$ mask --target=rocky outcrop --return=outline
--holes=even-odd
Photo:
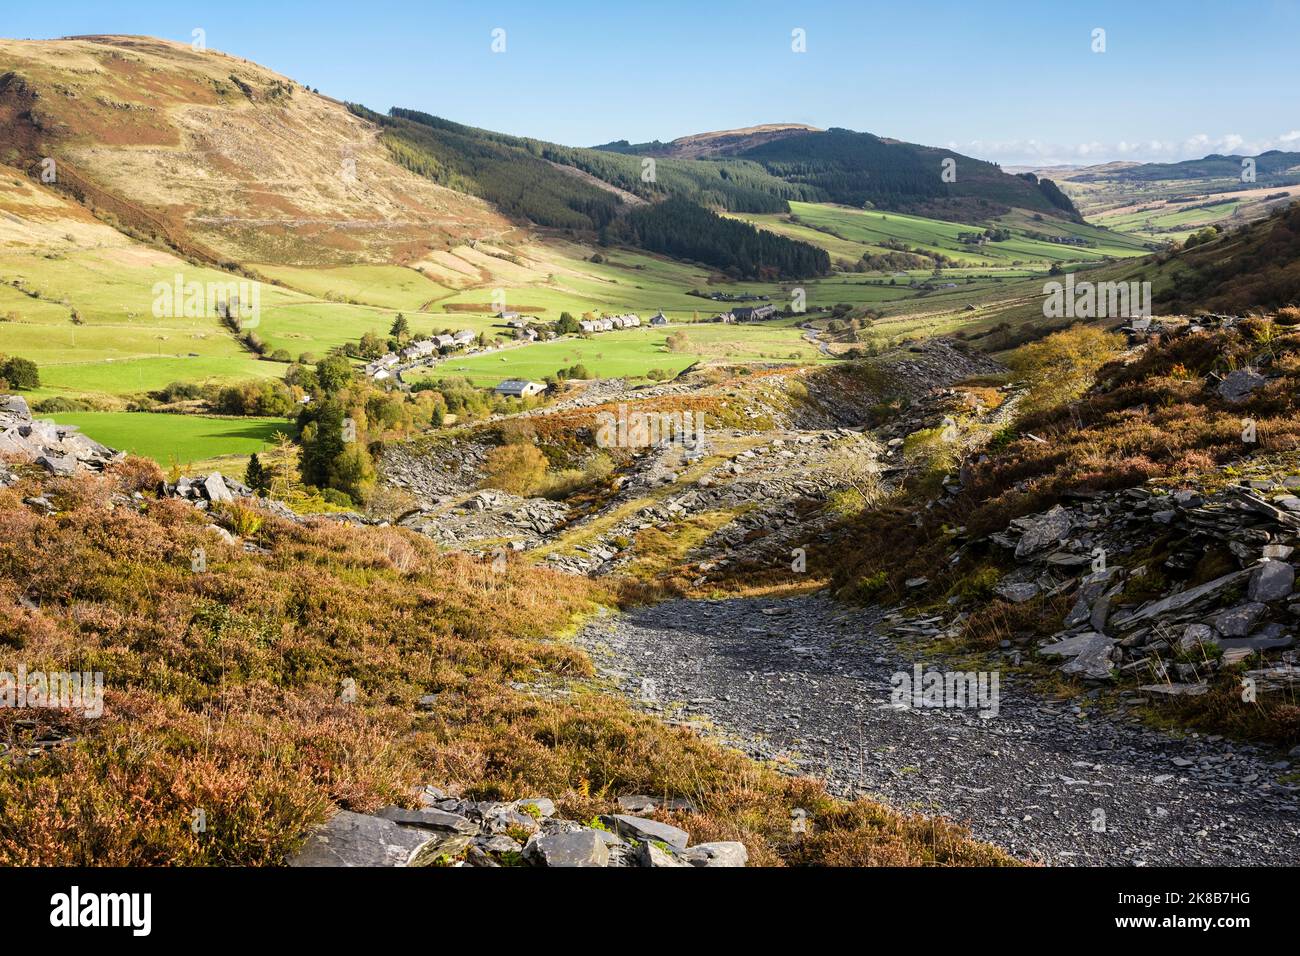
[[[25,398],[15,395],[0,396],[0,457],[13,456],[33,462],[50,474],[60,477],[68,477],[80,471],[102,471],[106,465],[123,457],[123,453],[111,449],[85,436],[75,426],[59,425],[52,421],[33,418]],[[11,484],[14,479],[12,473],[0,463],[0,484]]]
[[[544,797],[503,803],[456,799],[431,786],[415,790],[420,808],[387,807],[370,816],[341,810],[309,835],[303,848],[288,863],[295,867],[446,865],[450,866],[621,867],[745,867],[749,855],[744,845],[737,842],[715,842],[690,846],[687,831],[655,819],[623,813],[601,817],[587,825],[557,817],[554,803]],[[656,802],[654,798],[633,798],[649,802],[637,804],[650,810]]]
[[[1165,694],[1204,693],[1203,682],[1220,669],[1293,648],[1300,623],[1300,593],[1296,593],[1293,557],[1300,540],[1300,476],[1247,479],[1211,492],[1144,487],[1102,494],[1077,493],[1071,502],[1015,521],[988,540],[1011,553],[1019,567],[994,589],[1009,601],[1023,594],[1029,584],[1045,595],[1073,594],[1075,600],[1058,633],[1039,647],[1040,654],[1066,659],[1060,670],[1091,680],[1109,680],[1130,675]],[[1280,672],[1266,667],[1270,687],[1295,683],[1289,667]]]

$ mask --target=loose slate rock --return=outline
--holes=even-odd
[[[1262,562],[1255,570],[1250,579],[1248,590],[1249,600],[1256,602],[1270,602],[1287,597],[1293,590],[1295,579],[1295,570],[1292,565],[1284,561],[1269,559]]]
[[[202,483],[203,490],[208,500],[214,503],[232,501],[233,497],[228,489],[225,481],[219,472],[212,472]]]
[[[1246,602],[1215,614],[1209,621],[1224,637],[1236,638],[1244,637],[1250,634],[1255,624],[1266,608],[1263,604],[1256,602]]]
[[[437,839],[436,834],[403,827],[383,818],[339,810],[326,824],[313,832],[300,852],[288,862],[292,867],[384,867],[418,865],[417,859],[426,859],[425,848]]]
[[[437,831],[445,833],[459,833],[476,834],[480,831],[478,826],[463,816],[432,808],[413,810],[391,806],[378,811],[376,815],[382,818],[405,826]]]
[[[1026,527],[1015,549],[1016,559],[1023,559],[1059,542],[1068,535],[1073,526],[1074,520],[1070,512],[1058,504],[1039,517]]]
[[[701,844],[686,850],[684,856],[689,864],[698,867],[745,867],[748,859],[747,850],[743,843],[732,841],[721,841]]]
[[[689,867],[690,863],[678,857],[674,852],[662,849],[659,845],[650,842],[640,843],[638,851],[638,861],[641,866],[658,868]]]
[[[583,830],[575,832],[564,832],[532,836],[523,850],[524,858],[535,865],[550,867],[605,867],[609,861],[609,851],[605,842],[592,830]]]
[[[686,831],[668,824],[646,818],[622,814],[618,814],[609,819],[618,834],[643,841],[659,841],[680,850],[685,850],[689,841],[689,835]]]
[[[1250,369],[1239,369],[1226,375],[1219,384],[1217,390],[1220,397],[1231,403],[1238,403],[1246,399],[1266,382],[1265,377]]]

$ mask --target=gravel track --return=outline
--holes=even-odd
[[[1033,692],[1027,680],[1000,673],[998,715],[984,718],[975,709],[897,708],[891,702],[891,676],[914,669],[909,652],[881,628],[882,611],[845,608],[822,594],[802,597],[670,602],[593,620],[578,638],[605,673],[645,706],[672,719],[685,721],[759,758],[780,761],[791,770],[825,776],[833,792],[871,797],[898,808],[945,815],[968,825],[976,835],[1020,857],[1058,865],[1201,865],[1292,864],[1300,859],[1300,790],[1277,779],[1300,768],[1277,752],[1201,734],[1176,737],[1069,702],[1048,700]]]

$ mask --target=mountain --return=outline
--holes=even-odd
[[[809,133],[822,132],[818,128],[802,124],[775,123],[742,128],[682,136],[666,144],[658,141],[640,144],[630,144],[626,139],[593,147],[602,150],[645,156],[658,156],[683,159],[715,158],[735,155],[745,150],[777,140]]]
[[[1078,211],[1053,182],[1030,173],[1012,176],[994,164],[942,149],[907,143],[841,128],[818,130],[807,127],[778,124],[684,137],[669,144],[609,144],[601,149],[624,154],[673,157],[690,153],[752,162],[769,174],[801,190],[808,198],[857,206],[870,205],[886,209],[948,219],[987,218],[1017,208],[1078,220]]]
[[[709,265],[737,278],[805,278],[829,272],[829,255],[812,245],[716,215],[713,208],[746,212],[788,211],[787,199],[802,196],[804,191],[765,173],[754,164],[684,160],[648,160],[520,138],[469,127],[414,110],[394,108],[387,117],[354,104],[352,111],[382,128],[382,139],[397,163],[436,182],[488,199],[508,215],[542,226],[563,230],[598,232],[602,243],[617,242]],[[653,162],[653,177],[644,176],[644,162]]]
[[[0,162],[39,174],[43,158],[54,158],[58,187],[86,203],[103,218],[136,235],[162,240],[193,258],[211,262],[325,263],[348,261],[401,261],[418,249],[509,233],[514,225],[486,203],[394,166],[374,127],[350,113],[345,106],[283,76],[239,58],[158,39],[127,36],[91,36],[45,41],[0,40]]]

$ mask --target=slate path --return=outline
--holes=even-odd
[[[793,769],[826,777],[835,792],[873,797],[894,807],[944,815],[968,824],[976,835],[1022,858],[1058,865],[1293,864],[1300,859],[1300,790],[1277,779],[1300,770],[1300,763],[1272,750],[1200,735],[1176,738],[1121,717],[1080,715],[1075,703],[1048,701],[1030,690],[1027,682],[1000,674],[999,715],[982,719],[974,709],[900,709],[890,704],[891,676],[901,670],[912,673],[913,661],[880,627],[881,611],[846,608],[821,595],[802,597],[670,602],[592,621],[578,639],[606,674],[650,708],[689,722],[761,759],[789,759]]]

